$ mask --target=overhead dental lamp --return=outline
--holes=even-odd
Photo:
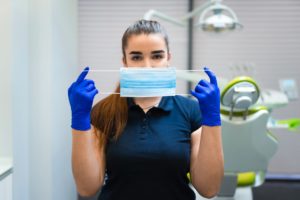
[[[187,20],[195,16],[200,15],[198,22],[195,26],[202,28],[203,31],[212,32],[220,32],[229,31],[237,29],[241,29],[243,26],[239,22],[237,17],[233,10],[226,6],[221,4],[222,0],[210,0],[199,7],[188,13],[180,19],[177,19],[155,10],[150,10],[144,15],[144,19],[149,20],[153,18],[153,17],[157,17],[161,19],[172,23],[178,25],[183,26],[187,26]]]

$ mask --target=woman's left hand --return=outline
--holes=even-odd
[[[191,91],[191,94],[198,99],[199,104],[202,116],[202,125],[211,126],[220,126],[221,124],[220,109],[220,93],[217,82],[217,79],[213,72],[208,68],[204,66],[204,70],[209,77],[210,81],[211,82],[209,82],[205,80],[200,80],[194,91]]]

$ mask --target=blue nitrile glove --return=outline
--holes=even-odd
[[[91,122],[90,115],[94,98],[98,91],[95,87],[94,82],[93,80],[85,79],[86,75],[88,74],[89,68],[90,67],[86,67],[83,72],[79,75],[78,79],[69,87],[68,91],[68,95],[72,113],[72,122],[71,127],[74,129],[83,131],[91,129],[90,120]]]
[[[206,67],[204,67],[204,70],[209,77],[210,81],[209,83],[208,81],[201,79],[195,89],[195,91],[191,91],[192,95],[197,98],[199,103],[202,116],[202,125],[211,126],[220,126],[221,124],[220,109],[220,92],[218,86],[216,77],[212,71],[211,71]]]

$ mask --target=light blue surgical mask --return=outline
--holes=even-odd
[[[176,93],[176,72],[175,68],[171,67],[163,68],[148,68],[142,67],[144,68],[130,67],[128,68],[123,66],[120,70],[120,95],[123,97],[144,97],[167,96],[174,96]]]

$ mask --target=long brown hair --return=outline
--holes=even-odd
[[[98,102],[93,108],[91,114],[91,122],[95,129],[100,142],[100,148],[106,145],[109,138],[117,139],[122,133],[126,125],[128,116],[128,107],[126,98],[122,97],[118,94],[112,94]],[[122,47],[123,59],[126,61],[125,49],[128,43],[128,38],[133,35],[146,34],[154,34],[158,33],[162,35],[165,41],[166,46],[169,53],[169,45],[167,33],[164,29],[158,22],[150,20],[140,20],[128,27],[124,33],[122,39]],[[120,93],[120,85],[118,85],[115,91],[116,93]]]
[[[109,138],[117,139],[121,134],[127,122],[128,113],[127,98],[122,97],[118,94],[112,94],[97,103],[93,108],[91,114],[91,122],[96,130],[97,137],[99,138],[100,146],[101,147],[105,146],[108,139]],[[118,85],[115,91],[116,93],[120,93],[120,85]]]

